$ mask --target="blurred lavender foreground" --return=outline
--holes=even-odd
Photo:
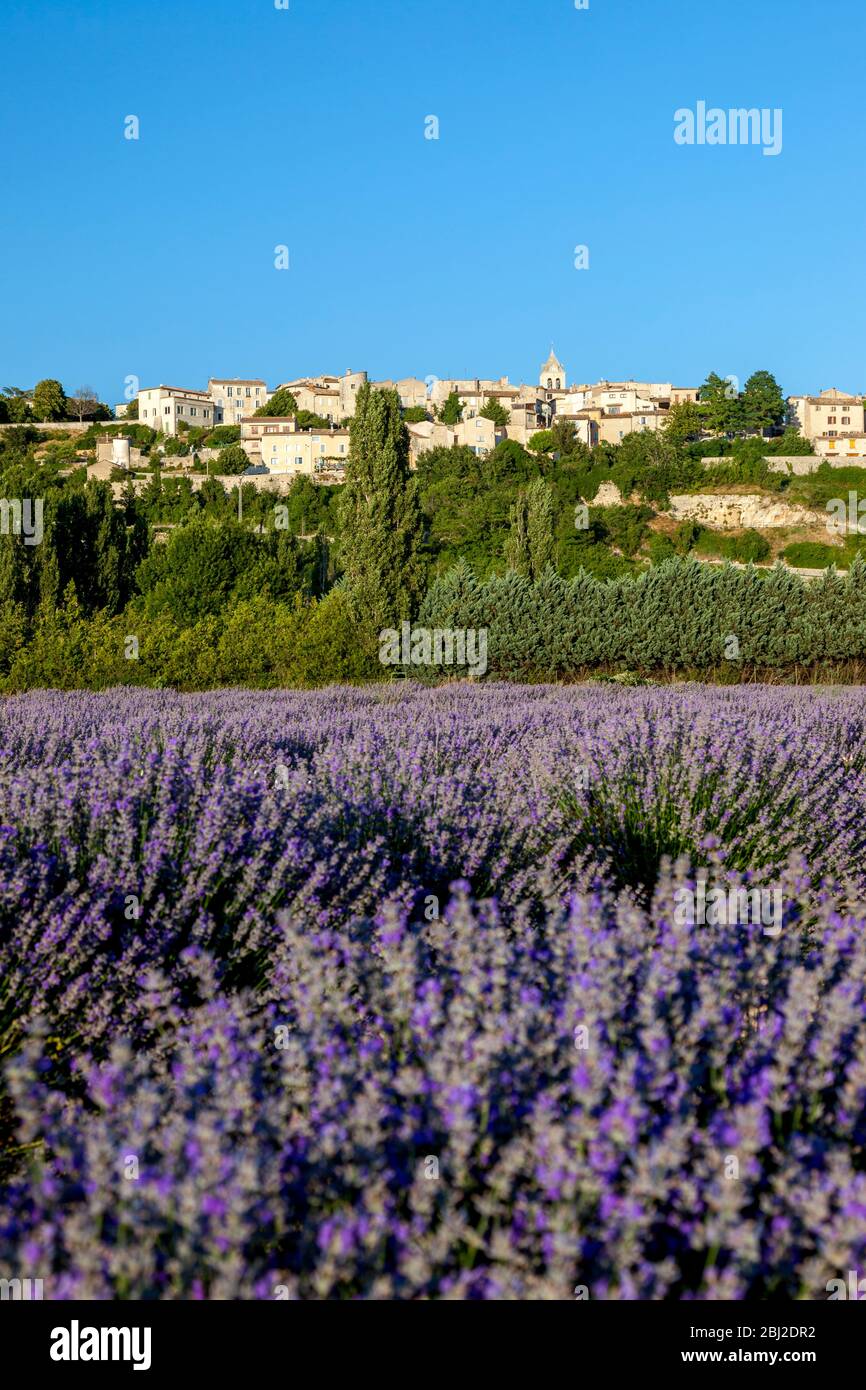
[[[4,702],[0,738],[0,1165],[0,1275],[43,1277],[46,1298],[826,1298],[826,1283],[866,1264],[866,803],[863,693],[817,689],[407,686],[308,692],[30,694]],[[680,907],[701,879],[780,894],[778,932],[755,920],[684,921]]]

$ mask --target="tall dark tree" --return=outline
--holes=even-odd
[[[700,389],[700,397],[708,430],[716,434],[724,433],[735,426],[737,392],[730,381],[711,371]]]
[[[409,435],[402,418],[398,393],[393,390],[376,390],[365,382],[357,392],[356,409],[350,428],[350,448],[340,512],[343,562],[353,609],[367,630],[377,632],[412,617],[423,591],[425,575],[421,554],[423,519],[409,465]]]
[[[786,404],[781,388],[772,373],[764,369],[754,373],[746,382],[742,400],[743,427],[750,429],[764,429],[782,424],[786,413]]]

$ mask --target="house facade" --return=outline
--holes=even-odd
[[[237,425],[244,418],[267,403],[271,396],[263,379],[211,379],[208,383],[208,391],[213,403],[215,424]]]
[[[211,428],[214,424],[214,404],[209,392],[160,385],[142,390],[138,392],[139,421],[153,429],[171,436],[177,435],[179,423],[186,422],[190,427],[201,426]]]

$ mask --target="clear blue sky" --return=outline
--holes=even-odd
[[[0,105],[3,211],[0,221],[0,385],[31,386],[40,376],[58,376],[69,391],[88,383],[111,405],[122,398],[124,378],[203,387],[209,375],[264,376],[270,385],[303,373],[367,369],[372,376],[501,376],[532,380],[553,341],[572,381],[629,376],[698,384],[710,369],[744,378],[759,366],[775,371],[785,390],[865,387],[863,251],[866,216],[862,93],[866,22],[864,0],[732,0],[711,6],[694,0],[593,0],[584,12],[567,0],[297,0],[279,11],[270,0],[63,0],[3,0]],[[755,147],[679,147],[673,141],[674,111],[703,100],[710,106],[783,108],[783,151],[774,159]],[[590,246],[590,271],[574,270],[574,245]],[[289,245],[291,270],[274,270],[274,246]],[[124,117],[140,118],[139,141],[123,139]],[[440,120],[439,141],[423,138],[428,114]]]

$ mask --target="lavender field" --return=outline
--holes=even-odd
[[[756,687],[639,689],[399,685],[304,692],[33,694],[5,700],[0,717],[0,1275],[43,1278],[46,1298],[826,1299],[828,1282],[866,1263],[866,696],[856,691]],[[765,890],[779,907],[772,920],[683,920],[682,904],[717,886]]]

